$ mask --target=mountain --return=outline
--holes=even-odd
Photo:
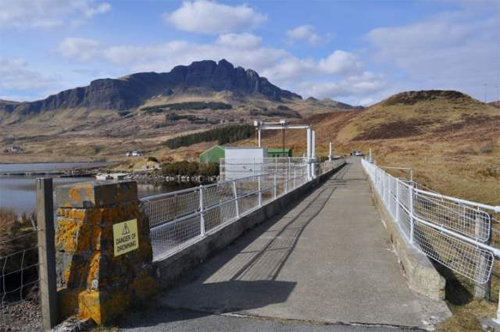
[[[412,167],[415,179],[424,185],[442,193],[461,198],[496,205],[500,204],[500,109],[484,103],[458,91],[431,90],[427,91],[409,91],[396,94],[364,110],[336,112],[314,115],[306,120],[316,132],[317,154],[327,154],[328,143],[333,142],[335,152],[346,154],[353,150],[360,150],[367,154],[371,148],[377,164],[385,166]],[[289,132],[286,137],[287,144],[300,154],[305,147],[303,134]],[[280,146],[281,136],[277,133],[273,137],[264,142],[264,146]],[[401,172],[393,174],[399,176],[408,175]]]
[[[498,101],[494,101],[489,103],[488,104],[498,108],[500,108],[500,100],[496,100]]]
[[[284,99],[301,98],[301,96],[286,90],[281,89],[271,83],[265,78],[260,76],[254,70],[234,66],[226,60],[222,60],[217,63],[210,60],[206,60],[193,63],[187,66],[177,66],[167,73],[158,73],[152,72],[138,73],[115,79],[100,79],[92,81],[89,86],[74,88],[50,96],[45,99],[32,102],[24,102],[5,109],[11,112],[16,111],[26,115],[51,110],[84,108],[88,110],[127,110],[136,108],[142,105],[152,98],[158,96],[167,96],[179,91],[195,88],[200,88],[210,91],[229,91],[245,95],[260,95],[274,101],[280,101]]]
[[[339,110],[351,110],[358,109],[356,110],[364,109],[364,107],[362,106],[353,106],[349,104],[336,101],[331,99],[327,99],[319,100],[313,97],[310,97],[305,100],[306,104],[307,103],[314,106],[321,106],[330,107]]]

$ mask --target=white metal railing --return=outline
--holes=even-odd
[[[213,232],[287,193],[300,187],[309,181],[306,164],[301,164],[301,167],[295,166],[289,169],[284,167],[280,172],[269,174],[261,174],[225,181],[148,197],[141,199],[144,212],[149,218],[151,240],[155,260],[168,256],[201,239],[209,233]],[[345,159],[340,159],[321,166],[322,172],[329,172],[345,163]]]
[[[488,244],[491,236],[491,230],[492,214],[500,212],[500,206],[493,206],[459,199],[420,189],[415,186],[413,182],[408,183],[392,176],[379,167],[363,159],[362,164],[373,185],[391,216],[393,220],[409,243],[429,257],[479,284],[487,283],[490,278],[495,257],[500,258],[500,250]]]
[[[281,177],[294,176],[294,173],[300,172],[302,169],[307,168],[308,161],[307,158],[297,157],[277,157],[273,158],[220,158],[220,176],[221,180],[231,180],[243,177],[253,176],[263,174],[277,174]]]

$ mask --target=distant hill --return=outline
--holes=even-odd
[[[458,91],[429,90],[431,91],[409,91],[396,94],[364,110],[337,112],[312,116],[307,120],[316,132],[318,154],[327,154],[328,143],[332,142],[337,153],[348,153],[353,150],[360,150],[366,153],[372,148],[377,164],[389,166],[412,167],[417,180],[428,187],[449,195],[496,205],[500,203],[500,109],[484,103]],[[287,144],[300,154],[305,147],[303,133],[287,133]],[[279,146],[280,134],[270,138],[265,144]]]
[[[443,137],[445,135],[458,133],[463,129],[471,128],[475,126],[490,127],[492,120],[499,120],[495,116],[500,114],[493,108],[467,95],[457,91],[437,90],[429,90],[425,91],[409,91],[396,94],[369,108],[339,134],[345,140],[352,140],[357,141],[378,139],[409,138],[423,135]]]
[[[118,79],[99,79],[91,82],[89,86],[82,87],[66,90],[38,101],[14,104],[2,103],[5,111],[27,114],[37,113],[49,110],[66,109],[107,110],[125,110],[134,109],[144,104],[153,97],[168,96],[179,91],[189,91],[189,89],[198,89],[215,92],[228,91],[244,95],[259,95],[274,101],[297,98],[301,99],[300,95],[279,88],[253,70],[234,66],[226,60],[217,62],[209,60],[195,62],[187,66],[177,66],[167,73],[158,73],[152,72],[132,74]]]
[[[327,99],[319,100],[313,97],[310,97],[306,99],[306,103],[316,106],[324,106],[334,108],[340,110],[345,110],[364,109],[364,107],[362,106],[353,106],[346,103],[344,103],[330,99]]]
[[[491,105],[495,107],[500,108],[500,100],[498,100],[496,101],[490,102],[489,105]]]

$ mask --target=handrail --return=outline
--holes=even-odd
[[[193,240],[202,238],[219,227],[235,221],[254,210],[302,186],[311,180],[307,171],[307,164],[301,164],[292,173],[289,168],[279,170],[278,173],[268,173],[248,176],[240,178],[222,181],[214,184],[205,185],[147,197],[141,199],[145,213],[149,218],[154,257],[164,257],[184,248],[184,244]],[[338,160],[334,162],[328,162],[321,165],[319,173],[324,174],[342,166],[346,160]]]
[[[499,207],[463,200],[416,188],[391,175],[372,163],[362,159],[362,164],[376,190],[380,194],[383,203],[387,208],[395,223],[408,240],[410,245],[421,251],[431,258],[478,283],[486,283],[490,277],[495,256],[500,260],[500,249],[482,242],[481,232],[490,232],[491,216],[482,210],[497,211]],[[435,230],[436,234],[426,234],[424,230],[418,228],[419,238],[415,238],[415,231],[416,225],[423,225]],[[476,233],[471,235],[461,231],[462,220],[467,220],[467,227],[471,227]],[[406,188],[407,192],[405,200],[409,200],[410,205],[409,209],[401,199],[399,188]],[[447,236],[454,241],[459,241],[468,247],[458,248],[441,236]],[[447,206],[443,205],[445,201],[464,207],[468,207],[470,210],[453,210],[451,205]],[[447,216],[450,212],[456,214],[457,226],[453,227],[449,222],[454,222]],[[410,222],[399,220],[400,210],[408,216]],[[432,205],[418,201],[417,197],[426,198]],[[443,216],[439,209],[445,206],[446,215]],[[464,262],[468,259],[473,259],[474,266]],[[489,218],[478,219],[481,212]],[[419,215],[422,208],[426,211],[425,215]],[[435,202],[431,198],[439,198],[440,202]],[[396,183],[396,193],[394,192],[393,183]],[[448,263],[449,258],[453,260],[453,264]]]

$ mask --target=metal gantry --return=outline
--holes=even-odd
[[[281,120],[278,122],[272,122],[254,121],[254,125],[258,132],[258,146],[262,148],[262,137],[261,130],[285,130],[289,129],[294,130],[306,130],[307,149],[306,156],[308,165],[307,167],[309,180],[316,178],[316,170],[313,164],[317,163],[315,148],[315,132],[310,125],[290,124],[285,120]]]

